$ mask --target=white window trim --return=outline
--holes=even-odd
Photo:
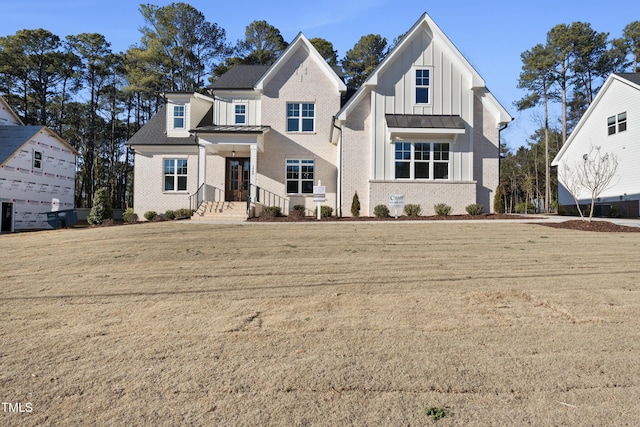
[[[427,66],[413,66],[411,73],[411,85],[412,91],[411,95],[412,99],[412,104],[415,106],[429,106],[432,104],[433,94],[433,67]],[[428,103],[418,103],[417,100],[416,93],[418,86],[416,82],[416,70],[429,70],[429,86],[419,86],[422,87],[427,87],[428,95]]]
[[[178,130],[183,130],[186,128],[187,114],[187,109],[185,105],[181,104],[173,104],[172,107],[172,117],[171,115],[172,121],[172,128]],[[183,114],[181,117],[183,121],[183,125],[180,127],[176,127],[175,124],[175,119],[181,116],[176,116],[176,108],[180,108],[181,106]]]
[[[234,117],[234,124],[237,125],[244,126],[248,125],[248,104],[246,103],[234,103],[233,111]],[[238,107],[239,106],[244,106],[244,114],[239,114],[236,111],[236,107]],[[238,123],[237,118],[239,115],[243,115],[244,117],[244,123]]]
[[[623,111],[612,116],[607,116],[607,136],[612,136],[616,134],[624,132],[628,130],[628,116],[627,111]],[[620,126],[623,122],[625,125],[625,130],[620,130]],[[624,115],[624,120],[620,120],[620,115]],[[613,118],[613,122],[610,125],[609,120]],[[614,132],[609,132],[611,128]]]
[[[285,161],[285,167],[284,171],[285,177],[285,194],[289,195],[312,196],[314,192],[304,193],[302,191],[302,185],[303,181],[311,181],[313,186],[317,172],[316,167],[316,160],[311,158],[286,158]],[[297,162],[297,166],[299,166],[299,175],[297,179],[298,185],[298,192],[292,193],[288,192],[287,186],[288,182],[293,180],[288,179],[287,174],[287,169],[290,161],[293,162]],[[303,179],[301,170],[304,162],[312,162],[313,168],[313,177],[310,179]]]
[[[285,121],[285,129],[287,133],[312,134],[316,132],[316,102],[307,102],[301,101],[299,102],[295,101],[291,101],[286,103],[285,110],[286,123]],[[296,103],[299,107],[300,116],[299,114],[298,119],[298,131],[288,131],[288,123],[289,119],[288,112],[288,106]],[[313,118],[313,130],[307,131],[302,130],[303,128],[303,119],[309,119],[309,117],[302,117],[302,105],[313,105],[314,110],[312,120]]]
[[[182,157],[166,157],[162,159],[162,192],[167,194],[184,193],[188,193],[189,185],[189,163],[188,158]],[[169,161],[167,160],[173,161],[174,170],[175,172],[170,175],[174,177],[174,190],[165,190],[165,178],[168,174],[165,174],[165,161]],[[178,174],[178,160],[183,160],[187,161],[187,174]],[[178,190],[178,177],[186,177],[186,188],[183,190]]]
[[[393,180],[404,182],[443,182],[452,181],[452,153],[451,149],[452,145],[452,141],[418,141],[420,140],[404,141],[399,140],[393,142],[392,167],[393,172],[392,174]],[[434,148],[435,144],[448,144],[449,147],[447,165],[448,163],[448,178],[443,179],[437,178],[439,179],[434,178],[434,167],[435,163],[444,163],[446,162],[434,160]],[[429,178],[415,178],[415,166],[416,162],[421,163],[426,163],[426,161],[415,161],[415,144],[429,144]],[[396,160],[395,157],[397,143],[410,144],[411,148],[410,160]],[[396,162],[399,161],[409,163],[410,167],[410,174],[408,178],[396,178]]]

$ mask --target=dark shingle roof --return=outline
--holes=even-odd
[[[465,129],[465,124],[461,117],[457,115],[413,115],[391,114],[385,115],[388,127],[391,128],[424,128],[447,129]]]
[[[43,126],[30,126],[8,125],[2,125],[0,128],[0,164],[4,163],[11,156],[23,145],[41,130],[45,127]]]
[[[221,76],[208,87],[211,89],[217,90],[230,89],[253,89],[255,85],[270,67],[266,65],[246,65],[238,64]]]
[[[127,143],[128,146],[139,145],[192,145],[196,144],[193,137],[168,137],[166,134],[166,117],[165,106],[163,106],[146,124],[131,137]]]
[[[617,73],[615,74],[630,81],[636,84],[640,84],[640,73]]]

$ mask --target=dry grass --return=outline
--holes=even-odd
[[[424,413],[427,407],[449,407],[450,414],[437,425],[634,425],[640,418],[640,268],[638,261],[640,234],[590,233],[519,224],[437,222],[420,224],[359,223],[214,225],[166,223],[0,236],[0,318],[0,398],[5,402],[31,403],[33,411],[21,414],[0,412],[0,425],[259,425],[290,426],[323,425],[428,425],[436,423]]]

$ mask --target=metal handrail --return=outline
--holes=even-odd
[[[206,184],[202,184],[195,193],[189,196],[189,204],[191,209],[195,211],[199,208],[202,203],[206,201],[224,201],[224,191],[216,187]]]
[[[279,206],[283,214],[288,215],[289,211],[290,199],[286,196],[282,196],[265,189],[251,183],[250,186],[256,189],[256,197],[255,202],[261,203],[265,206]],[[250,202],[250,198],[248,198],[247,207],[248,209]]]

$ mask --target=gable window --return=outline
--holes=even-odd
[[[246,123],[246,107],[248,107],[244,104],[238,104],[236,105],[235,106],[235,124],[238,125],[245,125]]]
[[[289,194],[313,194],[314,170],[314,160],[286,159],[286,192]]]
[[[415,81],[415,104],[429,104],[430,100],[429,94],[430,86],[430,69],[415,69],[416,76]]]
[[[314,132],[315,110],[315,105],[312,103],[287,103],[287,132]]]
[[[42,154],[44,154],[40,151],[33,151],[33,160],[32,164],[34,170],[42,170]]]
[[[395,144],[395,179],[420,179],[443,180],[449,179],[449,173],[450,143],[405,142]]]
[[[607,118],[608,135],[612,135],[618,132],[622,132],[627,130],[627,112],[621,113]]]
[[[164,159],[164,179],[163,190],[166,192],[187,191],[187,174],[188,172],[187,159]]]
[[[185,126],[185,107],[181,105],[177,105],[173,107],[173,125],[174,129],[183,129]]]

